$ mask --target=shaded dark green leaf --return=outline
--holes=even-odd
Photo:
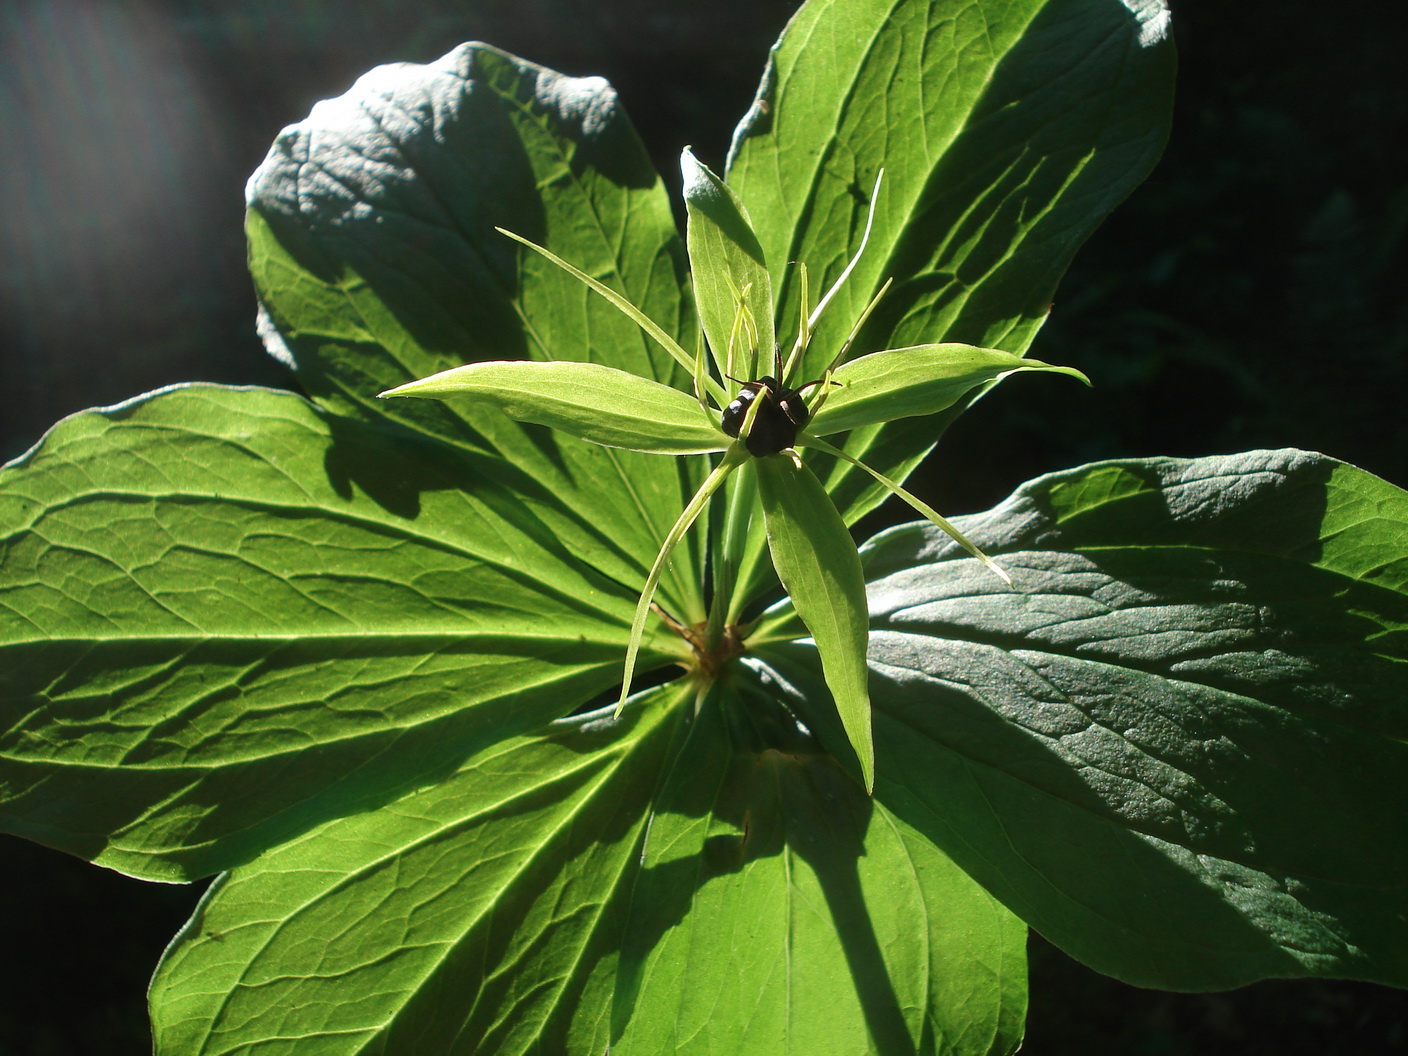
[[[934,841],[1006,904],[1055,943],[1099,970],[1141,985],[1183,989],[1227,988],[1268,976],[1319,975],[1408,983],[1408,828],[1403,672],[1408,659],[1408,494],[1369,475],[1321,456],[1289,451],[1216,458],[1105,463],[1040,478],[989,513],[961,520],[965,531],[1012,572],[1018,591],[996,591],[978,565],[928,526],[906,526],[878,536],[865,550],[870,584],[878,801]]]

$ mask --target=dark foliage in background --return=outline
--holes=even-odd
[[[707,5],[648,0],[421,0],[223,0],[9,0],[0,14],[0,350],[0,457],[19,455],[59,416],[182,380],[287,385],[252,334],[252,294],[244,266],[241,187],[278,130],[379,62],[431,60],[462,40],[480,38],[570,74],[600,73],[614,82],[667,179],[686,143],[720,166],[733,125],[751,98],[764,54],[795,5],[794,0],[717,0]],[[1097,388],[1072,394],[1064,418],[1028,402],[1053,398],[1046,386],[1017,387],[960,420],[915,488],[946,513],[982,509],[1036,474],[1100,458],[1130,455],[1197,455],[1279,445],[1315,448],[1408,484],[1408,431],[1400,405],[1408,386],[1408,183],[1392,155],[1408,129],[1408,100],[1386,0],[1330,16],[1306,3],[1173,1],[1182,72],[1174,133],[1163,164],[1078,256],[1038,345],[1042,358],[1083,368]],[[0,936],[9,970],[0,994],[0,1055],[149,1052],[141,995],[157,956],[200,892],[137,883],[9,838],[0,847],[5,907]],[[1396,990],[1354,983],[1267,982],[1227,995],[1173,995],[1133,990],[1093,974],[1035,939],[1028,1053],[1371,1055],[1408,1052],[1408,999]],[[887,508],[860,528],[862,535],[905,512]]]

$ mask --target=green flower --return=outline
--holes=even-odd
[[[758,240],[739,200],[725,183],[686,150],[682,156],[690,269],[704,337],[693,356],[623,296],[547,250],[509,231],[503,232],[573,275],[625,313],[688,371],[694,382],[691,393],[605,365],[581,362],[482,362],[454,368],[384,392],[382,396],[469,398],[494,405],[511,419],[543,425],[600,445],[666,455],[722,454],[667,535],[644,584],[631,627],[618,710],[624,706],[655,591],[672,552],[734,471],[751,466],[757,486],[734,490],[715,564],[711,618],[702,630],[679,627],[701,657],[701,689],[737,651],[745,633],[731,624],[739,607],[733,591],[751,517],[760,505],[773,567],[817,646],[823,672],[868,788],[873,787],[874,767],[866,661],[868,617],[860,558],[841,516],[796,449],[809,448],[852,463],[898,495],[1009,584],[1011,578],[942,516],[900,486],[823,438],[865,426],[944,411],[972,390],[1022,370],[1056,371],[1087,380],[1079,371],[1029,360],[998,350],[948,342],[885,350],[848,360],[854,339],[890,285],[886,283],[860,314],[821,378],[797,377],[818,322],[865,250],[883,177],[877,176],[865,232],[848,266],[815,305],[811,305],[806,264],[798,264],[802,306],[795,339],[785,357],[774,335],[772,280]]]

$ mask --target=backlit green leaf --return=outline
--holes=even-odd
[[[668,528],[708,467],[593,445],[509,420],[490,408],[423,401],[377,401],[375,394],[469,361],[521,359],[602,363],[689,391],[689,373],[610,304],[547,260],[523,250],[494,229],[502,226],[542,245],[612,286],[673,336],[693,347],[696,325],[685,287],[685,255],[663,187],[610,85],[600,77],[568,77],[482,44],[466,44],[428,65],[401,63],[370,70],[345,95],[318,103],[304,120],[283,130],[249,184],[250,265],[263,306],[265,344],[290,363],[314,400],[337,413],[396,421],[423,435],[499,456],[554,499],[536,510],[568,548],[618,582],[640,584]],[[688,540],[660,586],[673,611],[703,619],[702,562],[696,541]]]
[[[661,1053],[774,1056],[836,1052],[1005,1054],[1019,1043],[1025,1002],[1025,928],[933,846],[875,801],[752,682],[744,681],[738,697],[705,704],[653,807],[633,891],[616,992],[617,1055]]]
[[[636,594],[574,559],[520,497],[481,471],[487,461],[400,431],[330,416],[289,393],[192,386],[64,421],[27,459],[0,472],[0,707],[3,828],[135,875],[166,880],[193,878],[238,863],[329,818],[357,811],[452,772],[476,746],[566,713],[617,682]]]
[[[809,0],[791,21],[774,50],[755,103],[736,132],[726,177],[747,209],[767,260],[808,262],[814,288],[825,288],[844,268],[865,224],[876,171],[885,170],[869,249],[821,323],[800,377],[815,378],[837,352],[855,318],[887,277],[895,283],[857,340],[856,353],[935,342],[961,342],[1023,354],[1051,306],[1057,282],[1075,251],[1108,212],[1142,181],[1162,150],[1172,104],[1173,53],[1166,6],[1158,0],[1007,0],[957,4],[944,0]],[[962,405],[940,420],[906,420],[851,436],[845,449],[901,483]],[[850,523],[887,494],[847,465],[827,471],[816,467]],[[799,286],[792,270],[776,286],[778,327],[797,318]]]
[[[253,1052],[358,1056],[367,1052],[437,1054],[603,1053],[608,1048],[612,970],[647,811],[683,715],[679,691],[660,689],[616,723],[597,714],[481,750],[452,773],[376,810],[332,822],[219,879],[165,956],[150,989],[154,1032],[160,1056],[214,1056]]]
[[[368,812],[327,824],[218,879],[163,959],[150,991],[158,1053],[211,1056],[249,1051],[522,1054],[672,1052],[759,1056],[816,1051],[819,1043],[885,1053],[1006,1054],[1018,1044],[1025,1001],[1024,927],[901,820],[876,807],[851,778],[767,702],[749,701],[755,716],[773,715],[773,730],[733,725],[744,713],[713,700],[695,715],[678,690],[655,689],[617,720],[598,712],[481,750],[443,780]]]

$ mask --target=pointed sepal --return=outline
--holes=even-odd
[[[770,364],[775,342],[772,287],[761,247],[743,208],[733,191],[686,148],[681,157],[684,197],[688,215],[687,244],[699,314],[720,374],[743,371],[749,379],[758,375],[756,356]],[[749,321],[744,342],[734,326],[740,314]],[[735,346],[732,365],[729,354],[730,342]]]
[[[856,547],[839,513],[815,475],[790,451],[755,460],[769,546],[777,574],[816,644],[823,672],[844,728],[859,761],[866,789],[873,789],[875,768],[866,654],[868,643],[868,610],[863,573]]]
[[[679,390],[631,373],[598,364],[575,362],[491,361],[456,367],[381,393],[383,397],[465,398],[494,405],[512,419],[546,426],[603,446],[653,453],[682,455],[725,450],[731,442],[702,412],[695,398]]]
[[[836,368],[823,403],[816,407],[807,431],[822,436],[898,419],[937,413],[952,406],[971,390],[1015,371],[1043,371],[1067,374],[1089,384],[1088,379],[1078,370],[1024,358],[1000,350],[955,343],[942,343],[892,349],[866,355]]]

